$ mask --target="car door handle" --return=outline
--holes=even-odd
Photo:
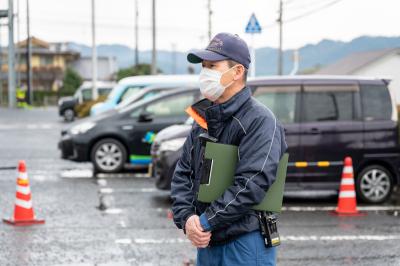
[[[121,127],[123,131],[124,130],[132,130],[134,127],[131,125],[125,125]]]
[[[314,134],[319,134],[322,132],[317,128],[311,128],[309,131],[309,133]]]

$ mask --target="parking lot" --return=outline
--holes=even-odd
[[[61,129],[65,124],[58,116],[55,107],[45,109],[21,110],[0,109],[0,167],[15,166],[19,160],[26,160],[28,173],[31,183],[34,210],[37,216],[46,220],[46,224],[29,227],[15,227],[4,224],[0,224],[0,265],[181,265],[194,259],[196,252],[181,231],[177,230],[171,219],[169,193],[155,189],[154,181],[144,174],[135,174],[128,172],[115,175],[100,175],[96,178],[92,177],[92,165],[85,163],[76,163],[60,159],[60,154],[57,145]],[[278,265],[400,265],[399,247],[400,243],[400,193],[396,192],[388,202],[382,205],[361,205],[360,209],[368,215],[360,217],[339,217],[331,215],[329,211],[334,209],[338,197],[298,192],[285,197],[284,210],[279,219],[279,228],[283,244],[278,249]],[[16,170],[0,170],[1,195],[0,200],[0,213],[3,218],[12,214],[15,197],[15,182],[17,175]]]

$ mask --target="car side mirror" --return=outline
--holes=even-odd
[[[142,111],[144,112],[141,112],[138,118],[138,122],[149,122],[153,120],[153,113],[146,111]]]

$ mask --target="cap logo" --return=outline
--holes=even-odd
[[[207,50],[214,51],[220,51],[222,50],[223,42],[222,40],[218,38],[214,38],[210,43],[207,48]]]

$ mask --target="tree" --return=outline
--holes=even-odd
[[[61,93],[64,95],[70,95],[74,94],[77,88],[82,84],[83,80],[81,76],[73,69],[69,67],[65,70],[63,81],[63,86],[61,90]]]
[[[125,68],[121,69],[117,72],[117,81],[121,80],[123,78],[131,76],[144,75],[150,75],[151,73],[151,65],[149,64],[139,64],[132,67]],[[158,74],[163,72],[159,69],[157,69]]]

